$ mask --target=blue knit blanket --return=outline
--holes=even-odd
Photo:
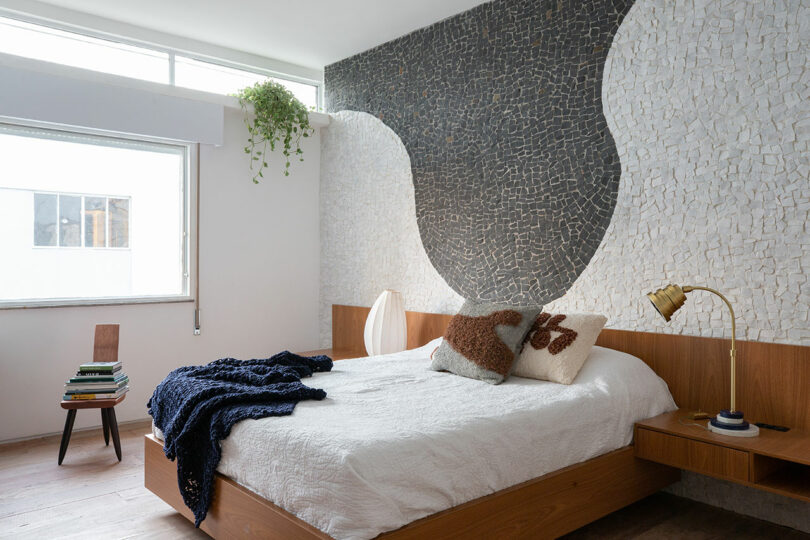
[[[300,378],[332,369],[332,360],[326,356],[304,357],[285,351],[269,358],[244,361],[228,358],[218,360],[203,366],[187,366],[172,371],[157,387],[147,405],[156,425],[164,434],[164,453],[171,460],[177,459],[178,483],[184,502],[193,512],[197,528],[205,518],[213,493],[213,478],[221,456],[220,441],[228,436],[233,425],[241,420],[290,415],[299,401],[311,399],[322,400],[327,395],[323,390],[310,388],[301,383]]]

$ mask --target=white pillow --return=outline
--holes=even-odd
[[[550,381],[562,384],[571,384],[581,369],[607,320],[605,316],[598,314],[581,313],[567,314],[551,314],[543,312],[538,316],[524,342],[524,347],[513,368],[512,375],[523,377]]]

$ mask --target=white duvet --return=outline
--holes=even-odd
[[[443,510],[630,444],[634,422],[676,408],[665,382],[638,358],[596,346],[571,386],[514,377],[499,386],[429,370],[429,354],[439,343],[438,339],[421,348],[396,354],[334,362],[333,372],[316,374],[304,383],[327,391],[326,400],[300,402],[291,416],[241,421],[222,444],[222,458],[217,470],[337,539],[369,538]]]

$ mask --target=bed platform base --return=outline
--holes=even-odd
[[[635,458],[632,445],[471,501],[413,522],[399,529],[378,536],[387,540],[435,538],[534,538],[555,538],[572,531],[655,492],[678,480],[681,474],[678,469]],[[308,539],[329,539],[328,535],[217,472],[215,480],[215,495],[201,529],[215,538]],[[145,436],[145,486],[189,520],[194,521],[191,512],[184,504],[177,484],[176,465],[164,456],[162,442],[150,434]]]

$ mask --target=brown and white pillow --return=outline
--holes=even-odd
[[[501,383],[509,375],[524,339],[540,309],[536,308],[520,308],[501,305],[478,303],[466,301],[457,315],[452,318],[441,345],[433,352],[431,368],[436,371],[448,371],[461,376],[477,379],[493,384]]]
[[[524,342],[523,350],[515,364],[512,374],[516,376],[550,381],[563,384],[571,384],[584,364],[603,327],[607,320],[605,316],[598,314],[581,313],[565,314],[553,314],[542,312],[535,320]]]

